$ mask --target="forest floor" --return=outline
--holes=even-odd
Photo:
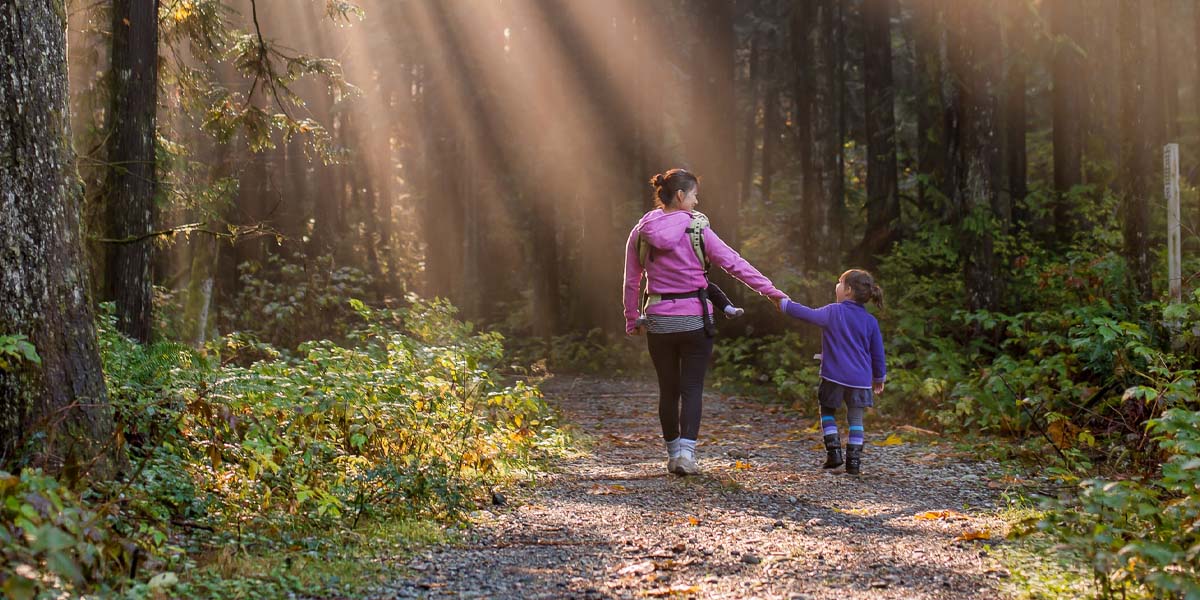
[[[503,490],[504,499],[473,516],[473,527],[456,543],[420,551],[402,566],[406,576],[386,587],[391,598],[623,598],[668,597],[793,599],[916,598],[994,598],[1004,596],[1003,582],[1009,575],[994,554],[994,545],[1003,544],[1006,523],[999,515],[997,490],[988,483],[996,464],[973,461],[944,440],[912,428],[890,428],[869,419],[861,477],[819,469],[824,454],[814,419],[786,408],[751,399],[706,392],[698,456],[703,475],[685,478],[667,473],[657,414],[657,388],[652,381],[559,377],[542,385],[548,400],[560,410],[562,419],[582,433],[580,451],[531,484]]]

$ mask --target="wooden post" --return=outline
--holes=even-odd
[[[1180,303],[1182,295],[1181,278],[1181,238],[1180,215],[1179,158],[1179,145],[1175,143],[1165,144],[1163,151],[1164,189],[1167,205],[1167,220],[1168,274],[1170,299],[1171,303]]]

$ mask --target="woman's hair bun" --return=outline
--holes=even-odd
[[[666,177],[661,173],[653,176],[650,181],[651,185],[657,187],[661,187],[666,184]]]

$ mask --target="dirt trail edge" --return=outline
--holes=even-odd
[[[993,516],[996,499],[985,478],[990,465],[956,460],[946,448],[923,442],[880,444],[893,432],[875,429],[869,415],[862,477],[820,470],[824,456],[813,420],[747,400],[707,393],[698,455],[704,475],[687,479],[668,474],[657,416],[657,389],[652,382],[560,377],[543,386],[548,399],[560,409],[563,417],[593,438],[592,451],[569,461],[531,487],[509,490],[506,504],[481,511],[465,545],[431,548],[404,565],[408,577],[391,585],[387,598],[628,598],[663,597],[795,599],[916,598],[996,598],[1002,596],[998,580],[1008,575],[987,553],[984,541],[969,538],[1002,535],[1004,524]]]

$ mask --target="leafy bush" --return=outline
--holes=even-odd
[[[1089,480],[1082,483],[1077,496],[1048,503],[1048,512],[1038,526],[1086,559],[1104,597],[1159,597],[1200,598],[1200,484],[1200,410],[1173,408],[1148,424],[1166,457],[1159,476],[1147,480],[1133,479],[1123,481]]]
[[[525,382],[504,383],[494,374],[504,352],[498,333],[474,333],[447,302],[423,302],[414,297],[403,310],[376,310],[354,300],[347,304],[359,326],[345,333],[352,346],[324,340],[302,343],[292,358],[244,334],[219,338],[200,351],[165,342],[142,347],[117,333],[111,313],[100,317],[100,345],[111,399],[117,413],[117,443],[127,450],[132,468],[125,481],[95,482],[77,493],[34,471],[0,475],[0,583],[8,596],[122,589],[134,596],[191,595],[278,596],[299,585],[298,573],[281,564],[248,574],[229,566],[233,558],[300,552],[307,558],[343,553],[363,524],[431,520],[449,524],[490,496],[490,486],[532,469],[536,458],[561,447],[562,439],[538,390]],[[261,577],[270,570],[269,584],[237,583],[239,577]],[[136,582],[124,579],[134,570]]]
[[[312,259],[300,254],[288,260],[271,253],[264,264],[253,262],[239,265],[239,293],[224,313],[227,330],[251,333],[271,344],[290,351],[303,341],[315,339],[343,340],[358,319],[344,299],[365,297],[372,283],[370,276],[353,267],[336,265],[332,256],[320,256]]]

